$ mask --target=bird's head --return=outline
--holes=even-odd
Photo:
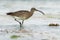
[[[37,8],[31,8],[31,11],[38,11],[42,13],[44,16],[45,14],[45,13],[41,11],[36,9]]]

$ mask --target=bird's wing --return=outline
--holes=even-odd
[[[20,14],[24,13],[28,13],[30,11],[22,10],[21,11],[17,11],[14,13],[20,13]]]
[[[18,11],[14,12],[14,16],[22,16],[23,15],[24,16],[28,14],[29,13],[31,12],[24,10],[20,10],[22,11]]]

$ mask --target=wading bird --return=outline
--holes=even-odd
[[[45,15],[44,12],[41,11],[36,9],[37,8],[31,8],[31,10],[30,11],[24,10],[17,11],[15,12],[10,12],[6,14],[9,15],[15,18],[15,22],[16,20],[20,25],[20,29],[22,29],[22,24],[23,26],[24,20],[25,20],[29,18],[33,15],[34,11],[38,11],[42,13],[44,15]],[[15,17],[21,18],[19,19],[23,21],[21,22],[19,22]]]

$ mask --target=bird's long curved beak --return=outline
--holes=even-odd
[[[45,14],[45,13],[39,10],[35,10],[41,12],[44,16]]]

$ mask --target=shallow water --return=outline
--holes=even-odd
[[[28,30],[30,32],[25,34],[25,33],[21,33],[19,32],[19,33],[16,33],[15,31],[18,31],[20,29],[19,24],[16,23],[16,22],[14,22],[13,20],[9,21],[10,19],[8,20],[6,19],[7,21],[6,21],[6,24],[8,24],[8,25],[3,24],[3,25],[0,25],[0,34],[1,35],[0,38],[1,38],[1,40],[7,39],[6,40],[11,40],[11,38],[10,37],[11,35],[19,35],[19,36],[24,36],[25,37],[17,38],[17,40],[28,40],[29,39],[29,40],[32,40],[33,39],[33,40],[59,40],[60,39],[60,26],[58,26],[56,27],[56,26],[48,26],[48,24],[50,24],[50,23],[57,23],[57,24],[60,24],[60,20],[59,19],[55,19],[55,18],[40,18],[40,19],[39,18],[34,18],[33,19],[32,18],[25,21],[23,26],[25,28],[25,30]],[[13,21],[11,25],[11,21]],[[3,31],[1,32],[1,30]],[[8,31],[8,33],[6,31]],[[30,34],[30,36],[28,34]],[[20,35],[20,34],[22,34]],[[8,22],[7,21],[8,21]],[[10,25],[9,25],[10,24]],[[4,35],[5,35],[5,36]],[[4,36],[4,37],[3,37]]]

